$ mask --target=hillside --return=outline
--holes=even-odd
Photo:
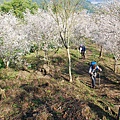
[[[86,1],[82,1],[81,5],[82,5],[85,10],[86,8],[89,12],[93,12],[95,8],[96,7],[92,4],[91,3],[91,2],[84,0]],[[41,6],[44,1],[42,0],[32,0],[32,2],[36,2],[37,4]],[[3,4],[4,2],[4,0],[0,0],[0,4]],[[9,2],[10,1],[12,0],[5,0]]]
[[[82,5],[85,10],[86,8],[89,12],[93,12],[95,10],[95,6],[93,4],[92,5],[90,1],[85,0],[80,2],[82,3],[79,5]],[[32,1],[37,3],[39,5],[44,1],[42,0],[32,0]]]
[[[27,68],[22,70],[6,69],[0,69],[0,86],[5,92],[5,96],[1,95],[0,100],[0,120],[116,120],[118,109],[119,104],[120,106],[120,74],[114,74],[111,64],[113,61],[112,57],[108,53],[104,54],[104,58],[98,60],[98,52],[99,54],[98,47],[94,44],[86,43],[87,51],[85,60],[81,59],[79,53],[77,49],[71,49],[72,65],[72,69],[73,81],[71,84],[69,81],[68,72],[67,55],[64,49],[60,49],[56,54],[49,54],[49,65],[47,65],[43,60],[39,59],[43,57],[41,51],[39,58],[35,57],[34,53],[26,56],[25,58],[29,64]],[[102,68],[104,72],[101,72],[100,86],[97,79],[97,86],[95,89],[91,88],[91,81],[88,72],[89,66],[89,62],[94,59],[96,59],[98,63]],[[46,75],[44,70],[44,69],[46,70]]]

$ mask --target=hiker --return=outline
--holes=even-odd
[[[79,47],[79,50],[83,59],[85,59],[86,47],[85,46],[81,44]]]
[[[102,69],[96,64],[98,63],[94,61],[92,62],[91,63],[89,68],[89,72],[92,82],[92,88],[95,88],[96,80],[97,75],[97,71],[102,71]],[[100,77],[99,75],[98,77]]]

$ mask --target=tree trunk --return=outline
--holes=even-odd
[[[67,50],[68,56],[68,60],[69,70],[69,74],[70,82],[72,82],[72,78],[71,69],[71,63],[70,50],[68,46]]]
[[[6,68],[10,68],[9,67],[10,62],[8,61],[7,60],[6,67]]]
[[[48,59],[48,53],[47,52],[49,51],[44,50],[44,60],[47,61]]]
[[[114,60],[114,73],[116,73],[117,64],[117,60],[115,58]]]
[[[103,57],[102,56],[103,48],[101,44],[100,49],[99,58]]]

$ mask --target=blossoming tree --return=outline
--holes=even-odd
[[[55,0],[51,1],[48,5],[48,10],[50,14],[53,18],[57,24],[59,33],[59,38],[60,36],[59,42],[60,40],[66,49],[68,56],[68,63],[69,67],[68,68],[69,74],[69,78],[70,82],[72,82],[72,78],[71,65],[70,47],[70,41],[73,35],[73,27],[75,23],[75,17],[74,15],[78,9],[79,11],[81,7],[80,1],[81,2],[80,0]]]
[[[6,14],[0,14],[0,39],[1,37],[0,42],[0,55],[6,65],[6,67],[8,67],[11,60],[12,60],[16,57],[14,56],[19,56],[23,55],[26,51],[29,51],[29,47],[30,45],[29,41],[25,41],[25,39],[26,35],[23,33],[22,26],[16,17],[11,14],[13,13],[10,13]]]
[[[120,2],[118,1],[114,1],[114,2],[106,4],[102,6],[101,7],[96,13],[94,13],[91,19],[92,19],[94,27],[91,31],[91,36],[95,42],[101,45],[101,47],[104,47],[104,49],[109,50],[114,56],[115,64],[114,62],[115,67],[114,65],[114,71],[116,71],[116,68],[115,70],[118,60],[120,60],[120,10],[119,12],[120,6]]]

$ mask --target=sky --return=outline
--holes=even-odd
[[[113,0],[87,0],[89,1],[93,4],[102,3],[111,1]]]

